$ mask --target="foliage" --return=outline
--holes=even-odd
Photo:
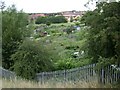
[[[73,17],[70,17],[70,22],[73,22],[74,21]]]
[[[0,8],[2,13],[5,7],[5,2],[1,1],[0,2]]]
[[[35,23],[37,24],[41,24],[44,23],[42,24],[55,23],[66,23],[67,21],[64,16],[47,16],[45,17],[38,17]]]
[[[36,21],[34,22],[37,24],[45,23],[43,24],[45,24],[47,20],[46,21],[46,17],[38,17]]]
[[[88,35],[88,29],[86,28],[82,28],[81,27],[80,32],[75,33],[76,37],[76,40],[81,41],[79,40],[87,39]]]
[[[65,32],[68,34],[73,33],[71,32],[76,30],[75,29],[72,24],[71,26],[65,29]]]
[[[114,63],[116,64],[120,63],[120,32],[119,27],[120,29],[120,12],[119,14],[120,8],[119,9],[120,5],[120,2],[113,2],[109,3],[103,2],[98,4],[96,9],[94,11],[90,11],[85,14],[82,18],[81,21],[87,25],[90,29],[88,33],[89,33],[88,38],[88,51],[89,57],[90,55],[93,59],[92,60],[93,63],[98,62],[100,57],[105,58],[114,58]],[[107,60],[106,61],[107,63]]]
[[[21,46],[19,48],[16,53],[12,55],[11,60],[13,60],[15,63],[13,67],[12,67],[18,76],[20,76],[27,79],[34,79],[37,72],[38,73],[44,71],[48,71],[53,69],[53,65],[52,60],[53,58],[51,57],[51,53],[48,52],[50,51],[46,51],[48,50],[44,48],[46,47],[44,47],[37,42],[33,41],[25,40]]]
[[[12,6],[8,8],[2,12],[2,43],[3,41],[2,46],[2,59],[3,67],[7,69],[9,69],[14,63],[11,59],[10,61],[10,56],[15,53],[18,48],[20,44],[24,38],[29,36],[31,34],[27,32],[31,32],[30,31],[27,18],[27,14],[23,13],[23,11],[17,11],[14,5],[12,5]],[[28,28],[27,26],[28,24]]]
[[[75,63],[73,59],[72,61],[72,58],[66,58],[68,59],[64,59],[57,61],[56,66],[56,70],[61,70],[74,68],[75,67]]]
[[[47,21],[46,24],[48,26],[52,25],[51,24],[51,22]]]
[[[80,26],[80,22],[75,22],[76,27],[77,26]]]

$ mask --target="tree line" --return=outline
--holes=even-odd
[[[37,24],[45,24],[49,25],[53,23],[66,23],[67,21],[67,19],[63,16],[46,16],[44,17],[38,17],[35,22]]]

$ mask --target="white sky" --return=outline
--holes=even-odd
[[[23,11],[27,13],[29,12],[30,13],[50,13],[54,12],[67,11],[76,10],[78,11],[89,10],[83,5],[86,4],[88,0],[1,0],[5,2],[6,6],[11,6],[9,5],[15,4],[15,5],[18,11],[19,10],[23,9]]]

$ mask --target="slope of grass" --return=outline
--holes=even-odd
[[[76,83],[69,82],[65,83],[59,82],[55,83],[57,82],[48,82],[43,84],[32,81],[30,81],[22,79],[18,79],[14,78],[16,79],[9,79],[11,80],[6,79],[2,79],[2,88],[111,88],[113,87],[109,84],[105,86],[106,85],[101,86],[97,81],[97,80],[92,81],[90,82],[80,81]]]

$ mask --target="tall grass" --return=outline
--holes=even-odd
[[[2,88],[112,88],[112,86],[108,84],[109,85],[100,85],[97,81],[97,80],[92,81],[90,82],[80,81],[75,83],[69,82],[64,83],[60,82],[47,82],[43,84],[42,84],[38,82],[30,81],[24,79],[20,79],[14,78],[16,79],[8,79],[10,80],[6,79],[2,79]]]

